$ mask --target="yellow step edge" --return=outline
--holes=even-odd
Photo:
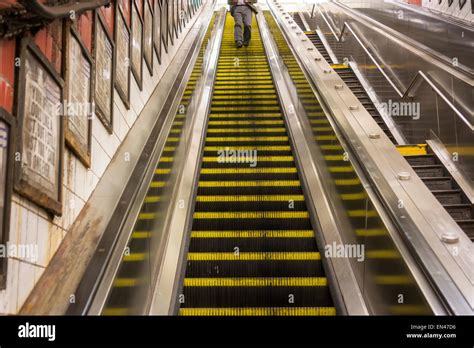
[[[146,198],[145,196],[144,203],[155,203],[160,202],[161,198],[160,196],[147,196]]]
[[[204,147],[204,151],[223,151],[227,150],[232,151],[253,150],[262,151],[291,151],[291,147],[283,145],[279,146],[261,146],[255,145],[257,146],[228,146],[224,147],[212,146],[206,146]]]
[[[348,211],[348,215],[351,217],[375,217],[379,216],[376,210],[369,210],[369,211],[361,209],[362,210],[350,210]]]
[[[335,184],[338,186],[354,186],[362,184],[358,178],[356,179],[337,179],[335,180]]]
[[[336,166],[332,167],[329,167],[329,172],[334,173],[345,173],[354,172],[354,170],[352,166]]]
[[[150,238],[152,234],[152,232],[146,231],[134,231],[132,234],[131,238],[136,239],[143,239]]]
[[[138,285],[139,284],[139,280],[136,278],[116,278],[113,283],[113,286],[116,287],[134,287]]]
[[[308,286],[312,287],[319,286],[327,286],[327,278],[323,277],[305,277],[283,278],[270,277],[266,278],[184,278],[184,287],[267,287],[272,286],[279,287]]]
[[[189,252],[187,256],[187,261],[262,261],[266,260],[273,261],[297,261],[320,260],[321,256],[319,252],[251,252],[231,253],[233,252],[225,253],[215,253],[197,252],[199,253]]]
[[[286,129],[281,127],[282,128],[226,128],[212,128],[207,130],[208,134],[229,133],[234,133],[232,132],[239,133],[286,133]]]
[[[387,234],[387,231],[384,229],[357,229],[356,231],[356,235],[360,237],[370,237],[383,236]]]
[[[427,150],[427,144],[419,144],[415,145],[405,145],[397,146],[397,149],[402,156],[408,156],[425,155],[428,153]]]
[[[279,307],[277,308],[265,307],[247,308],[181,308],[179,311],[179,315],[186,316],[336,316],[336,309],[333,307]]]
[[[311,230],[276,230],[254,231],[247,231],[192,231],[191,238],[313,238],[315,233]]]
[[[131,253],[127,255],[124,255],[123,260],[124,261],[131,262],[142,261],[146,259],[146,257],[145,253]]]
[[[360,200],[364,200],[368,198],[368,195],[364,192],[360,192],[362,193],[358,193],[342,194],[340,195],[341,199],[347,201]]]
[[[299,201],[304,201],[304,195],[198,195],[196,199],[198,203],[199,202],[278,202]]]
[[[293,156],[257,156],[256,158],[252,156],[252,157],[247,155],[247,153],[245,153],[241,156],[260,162],[293,162],[294,160]],[[216,163],[214,162],[223,163],[233,163],[231,157],[227,162],[226,160],[221,158],[220,156],[216,155],[217,156],[209,157],[203,157],[202,161],[206,163]],[[235,157],[235,162],[237,162],[237,157]],[[239,150],[242,151],[246,151],[244,150]]]
[[[331,64],[331,68],[336,69],[334,70],[342,69],[346,69],[350,66],[343,64]]]
[[[263,141],[268,142],[275,141],[288,141],[288,137],[286,136],[274,136],[266,137],[264,136],[250,137],[246,136],[248,137],[206,137],[206,141],[211,142],[237,142],[242,141],[240,142],[247,141]]]
[[[260,121],[208,121],[209,125],[217,126],[234,125],[283,125],[285,121],[281,120],[264,120]]]
[[[107,307],[109,308],[104,308],[101,314],[101,315],[108,316],[125,316],[129,314],[129,309],[127,308],[117,308]]]
[[[200,181],[198,185],[200,187],[297,187],[301,186],[300,181],[298,180],[270,180],[266,181]]]
[[[138,220],[150,220],[155,219],[156,215],[156,213],[140,213],[138,217]]]
[[[372,259],[399,259],[400,257],[399,253],[394,250],[369,250],[371,251],[366,251],[366,257]]]
[[[155,174],[169,174],[171,171],[171,169],[169,168],[159,168],[155,170]]]
[[[160,188],[165,187],[166,183],[167,182],[161,181],[152,181],[150,185],[151,188]]]
[[[410,277],[405,275],[392,275],[388,276],[376,276],[375,278],[375,282],[380,285],[407,285],[414,284],[414,280]]]
[[[279,167],[275,168],[271,167],[264,167],[266,168],[260,167],[262,168],[201,168],[201,174],[254,174],[273,173],[277,174],[288,173],[297,173],[297,169],[294,167]]]
[[[196,219],[300,219],[309,218],[309,213],[304,211],[259,211],[257,212],[195,212],[193,216],[195,220]]]

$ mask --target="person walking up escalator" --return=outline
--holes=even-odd
[[[228,0],[228,4],[231,6],[230,10],[235,22],[234,33],[234,37],[236,45],[240,49],[243,45],[248,46],[250,42],[251,36],[252,12],[257,13],[257,10],[253,4],[257,2],[257,0]]]

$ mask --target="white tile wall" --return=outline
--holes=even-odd
[[[63,216],[51,216],[47,211],[15,193],[12,198],[11,213],[11,228],[9,238],[11,244],[30,244],[37,245],[38,259],[33,261],[17,257],[8,259],[8,267],[7,286],[5,290],[0,291],[0,314],[13,314],[18,312],[35,284],[39,279],[56,252],[65,236],[93,191],[107,167],[111,159],[133,125],[176,52],[186,35],[187,30],[163,58],[160,66],[154,51],[154,73],[152,77],[144,64],[143,71],[143,91],[140,91],[132,74],[131,77],[131,107],[128,111],[116,91],[114,93],[114,125],[113,134],[108,133],[98,118],[93,119],[91,149],[91,168],[86,168],[67,147],[64,153],[63,180]]]

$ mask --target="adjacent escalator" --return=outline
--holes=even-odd
[[[310,218],[280,105],[256,21],[252,24],[252,39],[249,46],[236,49],[233,38],[234,22],[229,16],[226,21],[205,141],[190,238],[181,293],[179,295],[179,315],[335,315],[335,309],[315,237],[315,230]]]
[[[437,199],[473,242],[474,240],[474,206],[456,182],[448,170],[427,144],[399,145],[386,121],[382,116],[359,79],[350,65],[340,64],[333,64],[326,48],[316,32],[305,32],[306,36],[311,40],[313,44],[342,79],[377,123],[382,130],[397,147],[401,153]],[[397,126],[402,128],[405,132],[409,132],[412,138],[421,138],[412,133],[418,131],[410,127],[404,127],[405,121],[402,119],[396,121]],[[302,22],[299,14],[295,14],[294,18]],[[387,85],[386,81],[380,81],[385,85]],[[307,20],[314,24],[310,19]]]

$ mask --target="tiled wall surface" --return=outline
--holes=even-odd
[[[474,2],[471,0],[466,0],[464,5],[462,9],[460,9],[460,5],[463,1],[458,0],[454,0],[450,6],[448,0],[442,0],[440,4],[438,0],[422,0],[422,6],[429,8],[432,10],[446,14],[453,17],[461,19],[474,24],[474,15],[473,10]]]
[[[152,77],[143,61],[143,88],[142,92],[131,73],[131,82],[130,109],[127,110],[116,90],[114,97],[114,125],[113,133],[109,134],[97,117],[93,120],[92,133],[91,166],[88,170],[69,149],[65,147],[63,171],[63,216],[52,218],[41,208],[15,193],[12,198],[10,230],[10,244],[37,245],[38,256],[36,260],[24,259],[17,257],[11,257],[8,261],[8,268],[7,285],[5,290],[0,291],[0,314],[13,314],[18,312],[25,300],[54,255],[60,244],[96,186],[119,146],[132,126],[160,80],[184,39],[195,18],[193,18],[186,26],[172,47],[168,47],[168,53],[163,52],[161,64],[159,64],[154,51],[154,72]],[[0,84],[3,82],[0,76]]]

